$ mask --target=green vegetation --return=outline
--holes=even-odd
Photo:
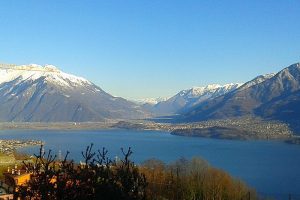
[[[9,154],[0,152],[0,163],[1,163],[0,165],[6,165],[15,163],[15,158],[13,154]]]
[[[130,159],[132,152],[130,148],[125,152],[122,148],[123,158],[117,162],[113,161],[107,157],[107,152],[104,148],[95,152],[92,149],[93,145],[87,147],[86,151],[81,153],[86,162],[80,164],[76,164],[72,161],[67,161],[68,153],[63,161],[58,161],[54,155],[50,151],[46,154],[40,148],[40,153],[35,156],[34,162],[24,162],[24,168],[32,173],[32,177],[28,184],[16,187],[15,198],[28,199],[36,199],[49,200],[62,199],[66,200],[71,199],[109,199],[142,200],[160,200],[164,199],[177,200],[185,199],[188,200],[202,200],[217,199],[228,200],[257,199],[255,191],[251,190],[242,182],[231,177],[227,173],[209,166],[207,162],[199,158],[194,158],[190,160],[181,159],[171,164],[165,164],[161,161],[153,159],[146,161],[141,165],[137,166]]]

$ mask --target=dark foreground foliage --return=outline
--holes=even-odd
[[[62,162],[56,162],[56,156],[52,155],[50,150],[46,156],[41,147],[39,155],[36,155],[35,163],[24,163],[27,170],[32,173],[32,178],[27,186],[21,186],[17,188],[15,198],[28,199],[57,200],[79,200],[108,199],[141,200],[146,198],[146,194],[145,190],[147,185],[145,176],[139,172],[138,168],[128,159],[132,153],[130,148],[125,152],[122,150],[124,157],[121,161],[117,163],[111,160],[107,156],[107,152],[104,148],[102,151],[93,152],[92,149],[93,145],[87,147],[86,151],[81,153],[86,161],[83,164],[79,165],[67,160],[68,152],[67,154]]]
[[[46,156],[41,147],[39,155],[36,155],[34,162],[24,163],[24,168],[31,172],[33,177],[26,186],[20,186],[16,189],[15,198],[26,199],[59,200],[82,200],[86,199],[91,200],[95,199],[112,200],[142,200],[144,199],[155,200],[165,199],[174,200],[248,200],[257,199],[256,194],[240,181],[232,178],[226,173],[220,170],[210,167],[206,162],[199,158],[194,158],[191,160],[181,159],[171,164],[166,165],[161,161],[153,159],[145,162],[141,166],[136,166],[129,158],[132,153],[130,147],[127,152],[122,149],[123,157],[119,162],[113,161],[107,157],[107,152],[105,149],[95,152],[92,149],[93,145],[90,145],[82,155],[84,159],[84,163],[79,165],[67,160],[68,152],[63,161],[57,161],[55,156],[49,151]]]

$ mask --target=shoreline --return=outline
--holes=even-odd
[[[0,154],[9,155],[13,154],[16,151],[21,148],[27,148],[25,147],[35,146],[44,145],[44,142],[39,140],[27,139],[29,140],[13,139],[1,139],[0,142]],[[1,164],[3,163],[1,162],[0,162]]]
[[[223,120],[213,120],[190,123],[158,123],[150,121],[140,120],[117,121],[97,122],[55,122],[47,123],[35,122],[31,123],[27,122],[0,122],[0,131],[11,130],[30,130],[34,131],[43,130],[58,130],[62,131],[81,130],[119,130],[126,129],[124,130],[163,131],[175,135],[189,137],[200,137],[218,139],[243,140],[279,140],[291,144],[300,144],[300,137],[295,133],[293,133],[287,124],[277,121],[265,121],[258,118],[244,117],[246,118],[239,118]]]

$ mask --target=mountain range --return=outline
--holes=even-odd
[[[276,74],[270,74],[263,76],[259,76],[241,86],[235,90],[226,94],[205,102],[194,107],[192,111],[184,113],[183,118],[187,121],[193,121],[213,119],[222,119],[249,115],[261,117],[264,119],[273,119],[288,122],[300,120],[300,64],[297,63],[285,68]]]
[[[172,97],[163,101],[159,101],[158,103],[154,104],[150,104],[148,103],[143,105],[144,109],[148,110],[148,111],[153,113],[158,116],[161,115],[180,114],[185,112],[192,107],[201,103],[205,101],[210,100],[225,94],[236,89],[243,84],[237,83],[230,83],[232,84],[221,85],[217,84],[213,84],[202,87],[195,87],[181,91]]]
[[[31,122],[75,122],[98,121],[126,119],[143,119],[155,116],[176,116],[176,121],[183,122],[191,122],[214,119],[223,119],[247,116],[256,116],[265,119],[279,120],[293,124],[299,124],[300,116],[300,64],[297,63],[283,69],[277,73],[261,75],[243,84],[239,83],[234,83],[222,85],[213,84],[202,87],[195,87],[181,91],[170,98],[166,99],[148,99],[140,100],[136,103],[119,97],[115,97],[104,91],[99,87],[86,79],[65,73],[54,66],[50,65],[42,66],[33,64],[31,65],[0,65],[0,121]]]
[[[83,78],[71,75],[58,70],[55,66],[49,65],[43,66],[32,64],[34,65],[23,65],[19,66],[13,65],[0,65],[0,121],[44,122],[89,121],[103,121],[107,119],[134,119],[147,117],[147,114],[137,105],[129,101],[122,98],[115,97],[107,93],[91,82]]]

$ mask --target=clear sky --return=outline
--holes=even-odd
[[[92,81],[113,95],[132,99],[137,98],[170,96],[182,89],[214,83],[244,82],[260,74],[275,72],[288,65],[300,61],[300,0],[223,0],[124,0],[71,0],[52,0],[46,1],[34,0],[8,0],[0,2],[0,62],[4,63],[25,64],[35,63],[40,64],[52,64],[58,66],[63,71],[84,77]]]

